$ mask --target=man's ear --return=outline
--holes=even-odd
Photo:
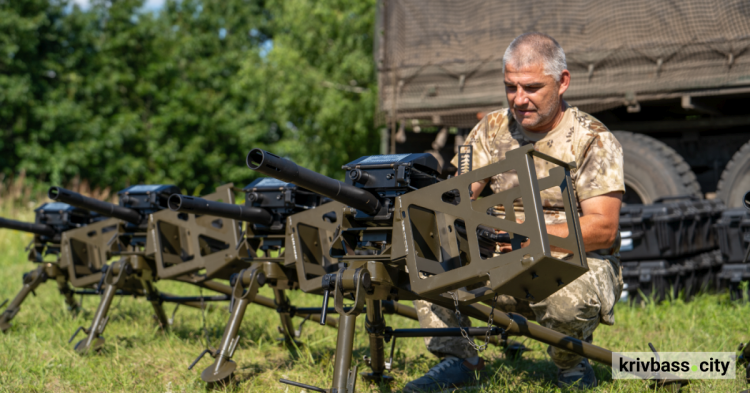
[[[559,83],[559,94],[557,95],[561,96],[566,92],[570,84],[570,77],[571,79],[570,73],[567,69],[562,71]]]

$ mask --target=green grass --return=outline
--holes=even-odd
[[[107,341],[105,350],[97,355],[80,357],[66,341],[78,326],[89,325],[99,297],[84,298],[82,312],[74,317],[68,312],[52,281],[38,288],[37,296],[27,299],[8,334],[0,336],[0,391],[19,392],[101,392],[105,391],[150,392],[202,392],[206,389],[198,374],[211,363],[210,358],[205,358],[190,372],[186,368],[205,346],[202,313],[197,309],[179,308],[171,331],[162,334],[155,326],[150,305],[142,299],[120,298],[114,301],[105,335]],[[648,351],[647,343],[651,342],[661,351],[734,351],[741,341],[750,339],[750,331],[747,324],[750,308],[747,303],[731,303],[725,295],[700,296],[690,303],[677,300],[656,305],[631,306],[619,304],[616,311],[617,324],[613,327],[601,326],[595,333],[595,344],[620,351]],[[273,311],[250,305],[240,332],[241,340],[234,358],[239,365],[235,384],[217,391],[299,393],[301,389],[279,384],[278,378],[286,378],[318,386],[329,386],[332,374],[332,359],[335,343],[335,330],[310,323],[305,324],[301,341],[306,344],[296,354],[278,344],[277,317]],[[546,355],[545,346],[527,339],[518,338],[534,350],[518,361],[506,360],[498,348],[491,348],[482,354],[489,362],[490,377],[482,391],[541,392],[555,391],[556,369]],[[20,287],[22,274],[37,267],[26,261],[23,248],[32,238],[28,235],[0,229],[0,300],[13,297]],[[398,344],[394,372],[395,381],[390,387],[369,385],[360,379],[358,389],[363,392],[400,391],[404,384],[426,372],[437,361],[425,351],[422,339],[401,339]],[[609,368],[603,365],[595,365],[600,384],[599,392],[639,392],[648,389],[643,381],[612,381]],[[226,305],[218,305],[204,314],[210,344],[217,345],[228,317]],[[694,392],[737,392],[747,388],[738,370],[738,379],[729,381],[697,381],[684,390]],[[32,220],[31,203],[20,204],[0,203],[0,216]],[[360,319],[354,357],[365,368],[361,359],[367,352],[367,341],[363,324],[364,317]],[[158,282],[160,290],[181,294],[198,294],[196,290],[171,282]],[[319,297],[290,293],[293,304],[301,306],[319,306]],[[417,323],[397,317],[387,317],[389,324],[395,327],[416,327]],[[262,288],[261,295],[272,296],[268,288]],[[167,306],[167,313],[172,314],[173,306]]]

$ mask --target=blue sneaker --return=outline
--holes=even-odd
[[[480,357],[477,365],[473,365],[464,359],[448,356],[437,365],[430,370],[423,376],[406,384],[403,391],[407,393],[448,392],[453,391],[457,387],[478,382],[476,372],[482,371],[485,366],[484,360]]]

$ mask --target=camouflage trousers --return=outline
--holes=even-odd
[[[622,271],[618,257],[590,254],[588,258],[589,271],[574,281],[540,302],[533,303],[505,295],[498,296],[496,308],[505,312],[517,313],[546,327],[567,335],[591,342],[593,332],[599,324],[613,325],[615,321],[614,314],[614,305],[619,299],[623,288]],[[462,315],[460,322],[453,311],[423,300],[414,301],[420,324],[422,328],[458,327],[459,321],[462,327],[470,326],[470,319]],[[479,355],[464,337],[426,337],[425,341],[428,350],[438,357],[453,356],[461,358],[469,358]],[[570,368],[580,362],[581,357],[571,352],[549,346],[547,351],[555,364],[561,368]]]

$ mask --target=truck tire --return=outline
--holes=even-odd
[[[734,155],[723,171],[717,189],[717,197],[723,201],[728,208],[734,208],[743,207],[743,197],[746,192],[750,191],[750,142],[743,145]]]
[[[691,196],[702,198],[701,188],[689,166],[677,152],[662,142],[648,136],[625,131],[614,131],[613,133],[623,148],[624,160],[624,173],[626,188],[626,192],[623,198],[623,203],[640,204],[653,204],[658,198],[673,196]]]

